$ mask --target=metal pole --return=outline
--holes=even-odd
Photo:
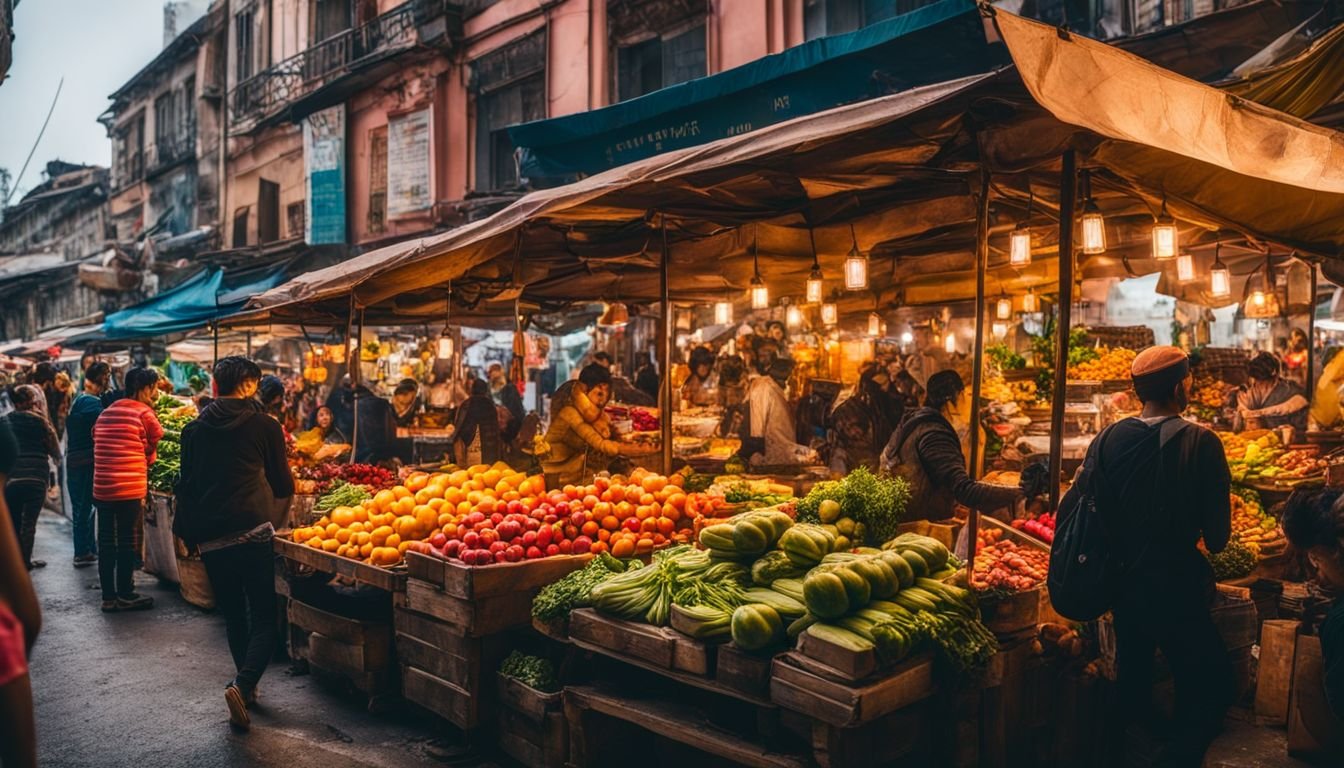
[[[1067,381],[1068,350],[1073,286],[1073,232],[1077,176],[1075,151],[1069,150],[1063,154],[1060,187],[1060,209],[1058,248],[1059,270],[1059,289],[1054,382],[1052,395],[1049,464],[1050,510],[1057,510],[1060,497],[1064,411]]]
[[[250,328],[246,333],[246,356],[250,359],[252,356],[252,339],[253,333]]]
[[[976,289],[975,308],[976,314],[972,377],[972,397],[969,418],[969,441],[970,446],[969,469],[972,478],[980,477],[980,421],[979,416],[983,374],[983,360],[986,290],[986,273],[988,266],[988,230],[990,173],[982,168],[977,216]],[[966,539],[967,543],[968,574],[973,571],[979,524],[979,509],[969,509],[967,517]]]
[[[663,326],[660,341],[660,415],[662,462],[664,472],[670,475],[672,459],[672,393],[671,368],[672,350],[674,346],[673,333],[674,326],[673,311],[670,300],[669,277],[670,250],[668,244],[665,214],[660,219],[662,242],[662,257],[660,261],[660,300],[662,307],[661,321]]]
[[[218,353],[219,349],[219,328],[217,320],[213,325],[213,359],[212,366],[218,362],[219,357]]]
[[[359,308],[357,318],[353,350],[348,356],[348,368],[350,372],[352,388],[353,427],[352,432],[351,463],[355,463],[359,444],[359,398],[357,394],[357,390],[360,384],[361,374],[360,365],[362,332],[364,323],[364,309]]]
[[[1308,303],[1307,352],[1306,387],[1305,396],[1309,401],[1314,399],[1315,381],[1315,322],[1317,295],[1317,267],[1315,263],[1304,261],[1311,270],[1310,295]],[[1306,436],[1300,436],[1298,441],[1304,441]]]

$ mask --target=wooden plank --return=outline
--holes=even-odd
[[[811,741],[814,759],[823,768],[873,768],[890,765],[897,761],[908,757],[922,746],[927,755],[929,747],[929,717],[925,707],[910,707],[887,715],[857,728],[839,728],[819,722],[813,722]]]
[[[721,685],[754,697],[768,698],[773,653],[755,653],[738,648],[735,644],[730,643],[717,646],[715,664],[715,680]]]
[[[742,765],[758,768],[801,768],[809,763],[799,756],[772,752],[740,736],[728,732],[708,721],[691,707],[673,701],[629,698],[613,695],[600,688],[591,686],[572,686],[565,689],[565,712],[570,725],[572,765],[583,766],[588,762],[582,718],[587,713],[595,713],[630,723],[659,736]]]
[[[392,569],[372,565],[364,562],[342,557],[292,541],[282,536],[273,538],[274,551],[287,559],[318,571],[342,576],[351,580],[391,592],[404,592],[407,577],[406,568]]]
[[[491,597],[468,600],[452,596],[428,583],[417,580],[407,581],[404,604],[406,608],[431,616],[459,627],[469,636],[478,637],[488,636],[510,629],[530,624],[532,596],[530,591],[498,595]]]
[[[776,657],[772,666],[771,699],[781,706],[811,714],[818,719],[836,726],[847,727],[869,722],[929,697],[934,691],[932,655],[926,653],[911,657],[892,669],[891,673],[866,683],[851,687],[828,680],[796,665],[797,652],[789,652]]]
[[[300,601],[291,599],[288,605],[288,616],[291,623],[310,631],[320,632],[328,637],[345,643],[358,645],[367,642],[371,637],[385,635],[390,638],[391,627],[386,623],[365,621],[346,617],[316,608]]]
[[[543,724],[535,723],[517,712],[501,708],[498,718],[498,743],[502,751],[527,768],[551,768],[564,765],[567,756],[567,729],[563,712],[551,712]]]
[[[649,625],[608,618],[591,609],[580,609],[571,612],[569,632],[572,641],[588,646],[594,646],[602,652],[620,659],[641,661],[660,669],[671,669],[673,665],[674,639],[659,628]]]
[[[1284,725],[1287,721],[1292,683],[1292,673],[1297,637],[1301,624],[1295,620],[1272,620],[1264,622],[1261,628],[1259,666],[1253,713],[1267,724]]]
[[[538,723],[543,722],[548,714],[560,710],[562,706],[562,692],[547,693],[534,689],[511,677],[497,672],[496,676],[498,688],[499,702],[502,708],[510,709]]]
[[[797,648],[798,652],[824,666],[835,676],[846,680],[857,681],[871,676],[878,670],[879,665],[875,649],[857,651],[837,645],[807,631],[803,631],[799,636]]]
[[[402,688],[404,697],[463,729],[475,728],[480,722],[481,699],[453,683],[410,666],[402,666]]]
[[[986,599],[979,602],[982,620],[986,627],[999,636],[1011,635],[1035,627],[1039,622],[1041,598],[1041,587],[1012,593],[998,599]]]
[[[468,566],[457,560],[450,560],[408,551],[405,559],[414,577],[440,587],[448,594],[461,599],[475,599],[536,589],[552,583],[567,574],[582,567],[592,558],[592,554],[574,555],[562,555],[512,563],[502,563],[485,566]]]
[[[432,647],[458,655],[465,656],[480,649],[480,640],[476,638],[469,638],[460,627],[412,610],[402,605],[395,605],[393,613],[393,626],[396,633],[416,639]]]
[[[455,681],[467,691],[478,691],[482,674],[481,657],[479,653],[462,655],[444,650],[409,636],[398,633],[395,640],[398,659],[404,664],[420,669],[442,679]]]

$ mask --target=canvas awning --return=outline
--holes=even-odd
[[[1073,148],[1092,175],[1094,195],[1108,218],[1110,251],[1081,265],[1085,276],[1149,272],[1147,230],[1165,195],[1169,210],[1184,223],[1184,241],[1195,243],[1242,233],[1256,244],[1272,243],[1320,258],[1335,258],[1344,248],[1344,231],[1337,226],[1344,203],[1344,143],[1340,134],[1234,98],[1109,46],[1002,12],[990,14],[1013,59],[1013,67],[881,97],[621,166],[567,186],[531,193],[494,216],[446,233],[392,246],[305,276],[258,297],[254,317],[344,316],[352,301],[382,323],[442,316],[447,284],[467,311],[512,311],[514,298],[538,307],[600,297],[642,301],[656,300],[663,220],[667,222],[674,300],[705,301],[746,290],[756,250],[766,282],[796,292],[810,269],[814,236],[822,271],[836,280],[853,233],[859,248],[870,255],[873,292],[846,295],[841,308],[953,301],[973,296],[974,196],[982,169],[992,174],[991,288],[1054,285],[1053,259],[1040,259],[1027,270],[1007,270],[1003,251],[1008,231],[1024,217],[1030,196],[1039,256],[1053,252],[1060,153]]]
[[[284,278],[286,266],[271,269],[230,271],[218,268],[203,270],[172,289],[150,299],[107,316],[103,324],[104,337],[110,340],[157,337],[201,328],[241,310],[250,298],[279,284]]]

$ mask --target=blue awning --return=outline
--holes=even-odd
[[[103,327],[104,335],[108,340],[155,337],[198,329],[241,310],[248,299],[277,285],[284,280],[288,264],[264,270],[251,269],[231,272],[219,268],[203,270],[179,285],[146,301],[106,316]]]
[[[987,43],[980,14],[973,0],[940,0],[936,3],[848,34],[820,38],[718,74],[667,87],[641,97],[596,110],[509,127],[510,140],[520,151],[521,173],[535,187],[553,186],[668,151],[698,145],[846,104],[991,70],[1010,61],[1002,44]]]

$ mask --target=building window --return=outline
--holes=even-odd
[[[254,17],[254,9],[249,9],[234,15],[235,41],[236,81],[241,82],[252,77],[255,72]]]
[[[145,116],[142,110],[117,129],[114,139],[114,157],[115,187],[121,189],[141,179],[144,172],[144,128]]]
[[[316,0],[310,4],[310,43],[319,43],[351,28],[351,0]]]
[[[290,238],[300,238],[305,236],[305,204],[301,201],[287,205],[286,212],[287,231]]]
[[[232,242],[232,247],[237,248],[245,247],[247,244],[250,208],[248,205],[235,210],[233,221]]]
[[[178,104],[177,95],[171,91],[160,95],[156,98],[154,106],[155,120],[155,144],[157,161],[161,163],[170,161],[173,156],[174,141],[178,133],[177,118],[177,110]]]
[[[807,40],[850,32],[930,4],[936,0],[804,0],[804,33]]]
[[[386,226],[388,173],[388,138],[386,125],[369,130],[369,170],[370,180],[369,207],[367,219],[367,228],[372,235],[384,232]]]
[[[263,244],[280,240],[280,189],[279,184],[260,178],[257,203],[258,211],[258,243]]]
[[[706,61],[706,28],[703,21],[687,29],[682,29],[672,34],[661,35],[629,45],[618,46],[616,58],[617,74],[617,98],[621,101],[641,96],[659,89],[704,76],[707,72]]]
[[[180,117],[179,135],[194,146],[194,141],[197,124],[196,120],[195,89],[195,77],[191,76],[184,80],[180,93],[181,104],[178,113]]]
[[[508,126],[540,119],[547,117],[545,74],[545,31],[529,36],[480,58],[472,63],[476,116],[475,155],[476,160],[475,189],[484,192],[511,189],[519,185],[513,147],[507,132]]]

